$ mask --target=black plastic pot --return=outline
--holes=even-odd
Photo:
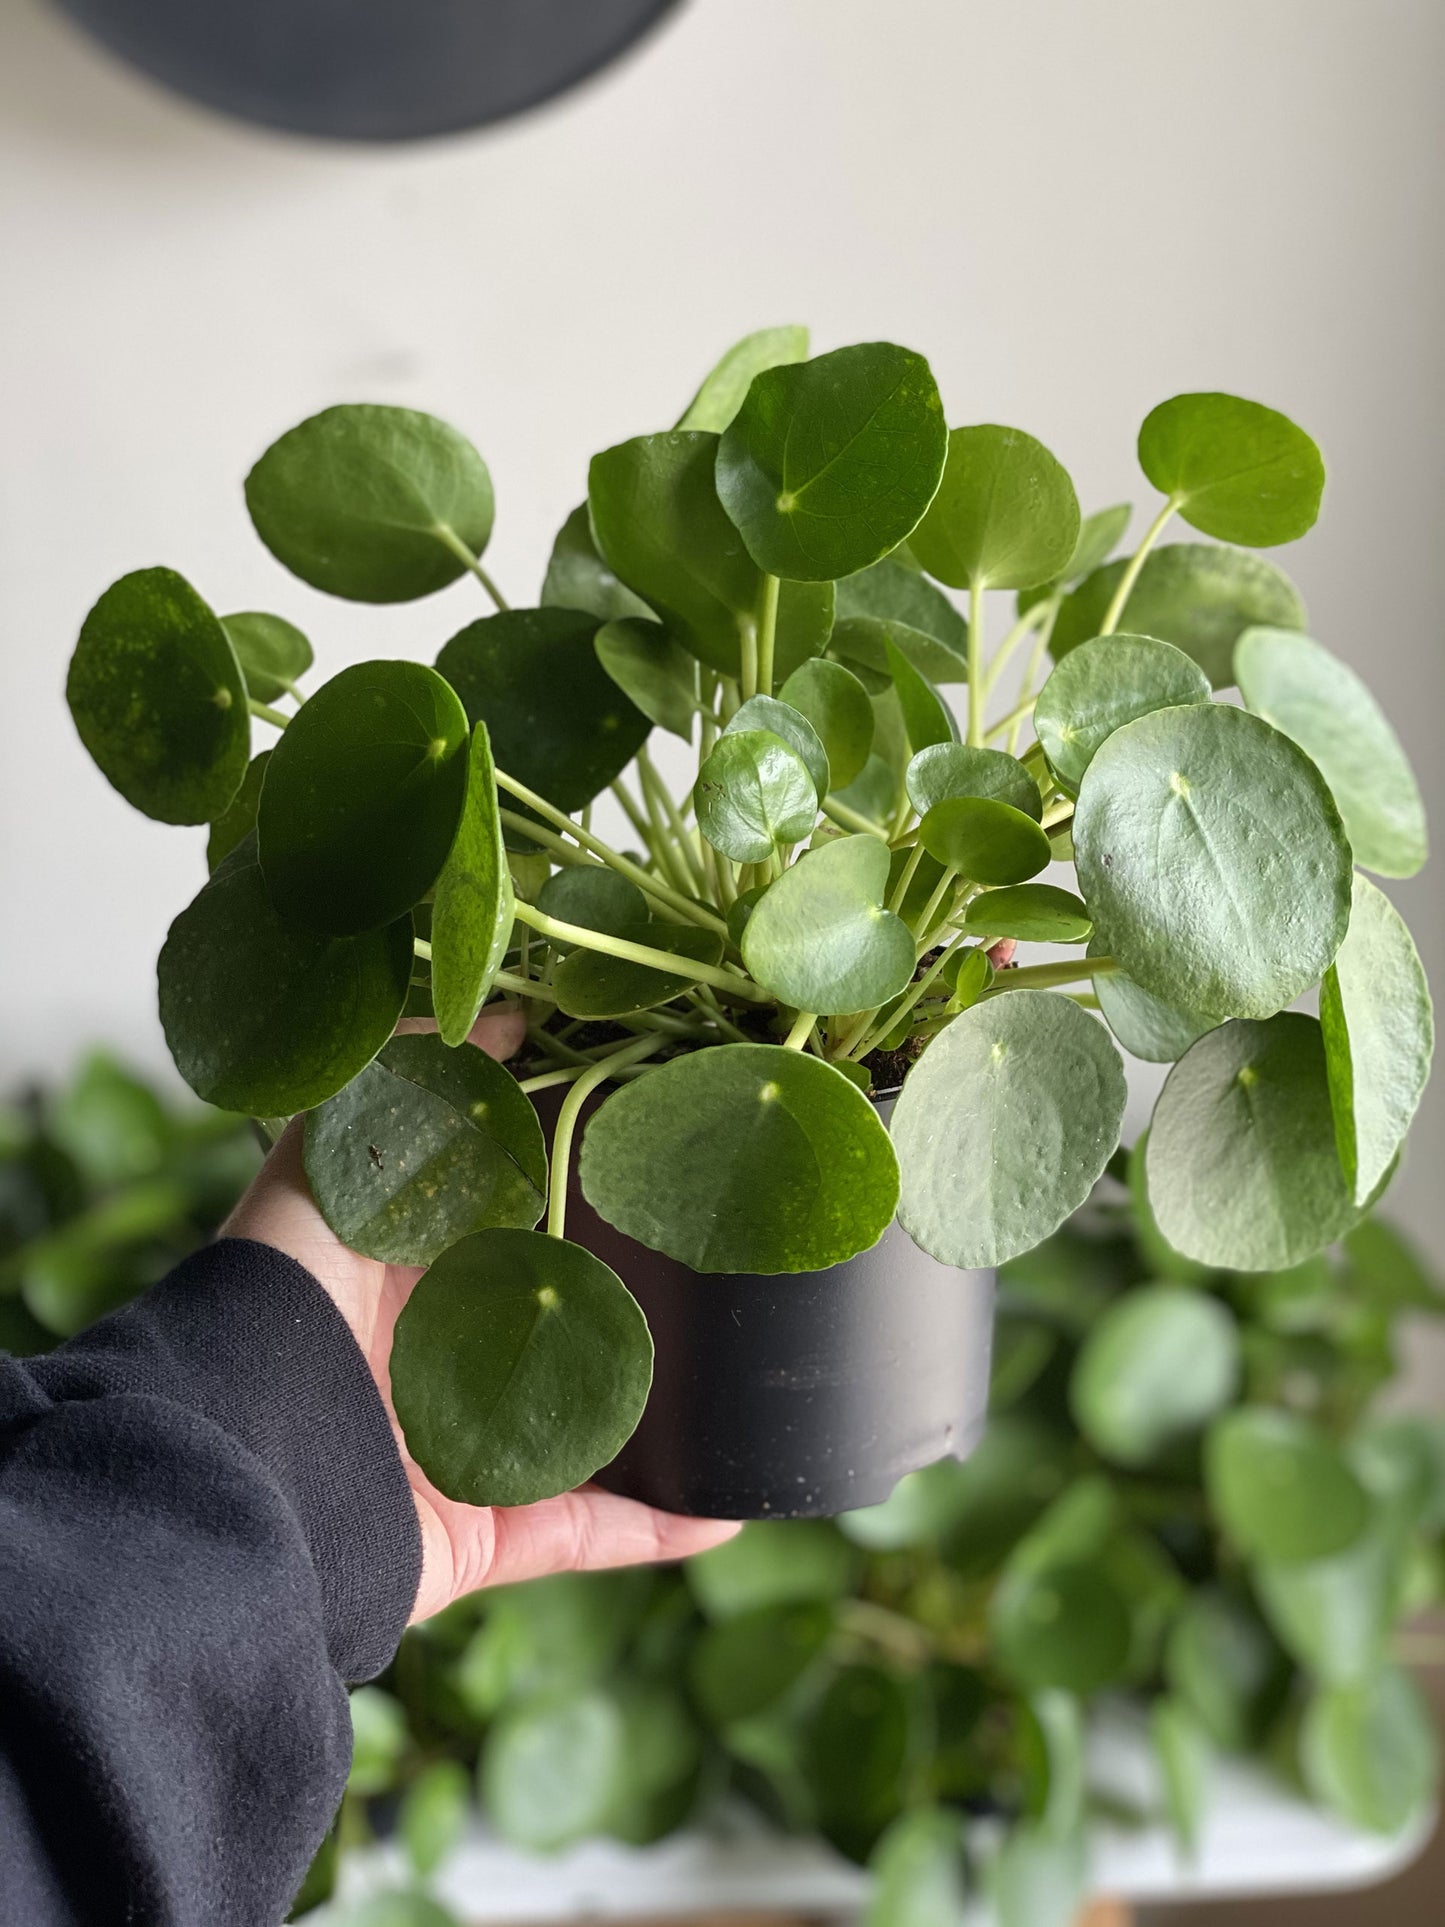
[[[617,1270],[643,1308],[657,1348],[654,1384],[641,1424],[619,1457],[596,1477],[604,1488],[677,1514],[743,1519],[829,1516],[884,1500],[902,1475],[949,1455],[964,1459],[981,1437],[987,1406],[995,1274],[951,1269],[922,1252],[895,1222],[874,1248],[823,1272],[775,1275],[701,1274],[628,1238],[596,1215],[581,1194],[573,1161],[566,1233]],[[892,1098],[878,1103],[886,1122]]]

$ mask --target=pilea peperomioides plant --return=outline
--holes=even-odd
[[[780,328],[738,344],[673,428],[603,451],[555,544],[538,608],[508,608],[481,562],[494,518],[489,472],[467,440],[431,416],[380,405],[333,407],[280,437],[247,478],[246,501],[261,539],[305,583],[360,603],[413,600],[472,572],[497,608],[445,641],[433,670],[405,660],[356,663],[302,699],[311,648],[290,622],[259,612],[220,617],[169,569],[125,576],[92,609],[71,666],[68,698],[85,745],[127,800],[164,822],[210,824],[211,879],[173,925],[159,961],[161,1017],[178,1067],[201,1097],[275,1122],[305,1111],[305,1160],[320,1208],[344,1241],[379,1260],[431,1267],[400,1319],[391,1370],[410,1449],[443,1491],[479,1502],[524,1503],[586,1479],[623,1446],[646,1402],[653,1355],[646,1320],[613,1270],[564,1235],[575,1138],[581,1194],[617,1230],[699,1273],[818,1273],[872,1247],[894,1220],[941,1264],[980,1271],[1034,1247],[1083,1202],[1117,1145],[1126,1087],[1119,1050],[1175,1064],[1158,1102],[1145,1159],[1151,1209],[1170,1244],[1208,1266],[1290,1267],[1345,1232],[1386,1180],[1420,1096],[1432,1041],[1425,979],[1401,918],[1354,866],[1403,877],[1424,861],[1422,805],[1397,740],[1354,673],[1304,635],[1301,600],[1283,574],[1248,550],[1295,540],[1314,524],[1324,481],[1319,451],[1284,415],[1223,394],[1179,395],[1147,417],[1138,453],[1163,503],[1132,555],[1113,562],[1130,510],[1082,516],[1064,467],[1028,434],[990,425],[949,429],[927,362],[887,343],[808,358],[803,331]],[[465,1042],[489,999],[525,1007],[529,1041],[509,1070]],[[692,746],[697,778],[677,797],[648,754],[654,728]],[[592,802],[611,793],[627,816],[624,851],[591,828]],[[1155,545],[1174,516],[1223,544]],[[532,1094],[563,1094],[548,1155]],[[1011,627],[990,642],[991,597],[1018,595]],[[436,1034],[395,1035],[402,1015],[435,1019]],[[252,718],[279,732],[252,760]],[[1079,891],[1041,879],[1072,859]],[[1059,947],[1019,968],[1016,944]],[[1320,985],[1320,1018],[1289,1009]]]

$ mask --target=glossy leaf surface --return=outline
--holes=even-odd
[[[647,619],[632,618],[606,622],[597,632],[593,643],[599,660],[610,678],[651,722],[690,743],[698,704],[696,661],[671,640],[662,625]]]
[[[867,692],[858,678],[840,663],[817,657],[800,665],[781,686],[781,699],[808,719],[826,755],[831,788],[842,789],[859,777],[871,750],[875,726],[873,709]]]
[[[220,618],[243,672],[249,696],[268,705],[280,700],[315,661],[311,644],[302,631],[281,617],[261,612],[244,612]]]
[[[900,620],[869,615],[853,615],[838,618],[827,643],[830,656],[857,675],[872,695],[882,693],[893,679],[889,653],[891,648],[901,653],[907,663],[936,685],[966,682],[966,660],[929,634]]]
[[[947,460],[937,494],[910,544],[927,573],[954,587],[976,586],[1022,590],[1055,579],[1069,566],[1080,530],[1080,513],[1072,482],[1063,467],[1041,443],[1020,430],[990,425],[956,428],[949,434]]]
[[[915,656],[917,665],[936,682],[966,680],[967,621],[946,595],[913,564],[901,558],[908,552],[899,550],[866,569],[836,583],[836,616],[839,624],[851,619],[866,618],[904,627],[939,644],[940,659],[936,667]]]
[[[701,430],[721,434],[732,422],[743,402],[754,378],[764,370],[805,361],[809,351],[809,329],[793,326],[757,330],[733,345],[710,371],[676,426],[684,430]]]
[[[969,903],[962,920],[962,929],[992,938],[1013,938],[1020,941],[1052,943],[1075,943],[1087,940],[1093,928],[1084,903],[1072,893],[1049,884],[1027,883],[987,891]]]
[[[925,815],[938,803],[951,798],[980,798],[1000,802],[1038,821],[1043,813],[1038,785],[1019,761],[1002,750],[942,742],[920,751],[911,758],[904,775],[908,797],[918,815]]]
[[[635,617],[651,621],[652,612],[646,603],[623,584],[598,552],[592,533],[588,505],[584,502],[570,513],[554,541],[539,600],[542,606],[569,608],[591,613],[603,624]]]
[[[812,831],[818,812],[818,790],[800,754],[771,730],[747,729],[721,737],[699,771],[694,795],[698,827],[713,847],[737,862],[754,863],[767,861],[778,849],[804,840]]]
[[[888,667],[902,713],[909,749],[916,753],[928,747],[957,742],[958,727],[948,707],[937,690],[890,638],[886,648]]]
[[[1322,458],[1313,441],[1287,417],[1262,405],[1227,394],[1208,392],[1179,395],[1154,408],[1141,427],[1138,444],[1140,464],[1152,484],[1175,501],[1183,518],[1199,530],[1222,541],[1264,548],[1293,541],[1305,534],[1317,519],[1325,478]]]
[[[755,907],[743,935],[743,957],[754,978],[786,1004],[824,1014],[848,1013],[880,1005],[907,986],[915,969],[915,944],[907,925],[885,907],[891,858],[885,842],[867,834],[832,839],[804,855],[773,884]]]
[[[1053,857],[1049,840],[1036,819],[1011,805],[988,798],[951,797],[933,805],[921,819],[918,839],[935,859],[974,882],[987,885],[1007,885],[1025,882],[1046,868]]]
[[[1074,793],[1098,748],[1121,726],[1155,710],[1210,701],[1210,681],[1194,661],[1172,645],[1146,636],[1116,633],[1086,643],[1062,658],[1046,681],[1035,706],[1034,726],[1056,775]]]
[[[206,849],[208,871],[213,873],[224,858],[254,831],[262,785],[271,751],[263,749],[247,766],[240,788],[222,813],[212,821]]]
[[[477,724],[471,734],[466,802],[453,844],[436,883],[431,918],[432,965],[430,986],[439,1032],[446,1045],[459,1045],[466,1039],[506,953],[512,932],[514,896],[503,838],[488,735],[484,725]]]
[[[769,731],[789,745],[805,764],[817,797],[826,796],[832,784],[828,755],[819,734],[809,719],[784,700],[765,695],[758,695],[743,703],[734,714],[723,731],[724,737],[748,731]]]

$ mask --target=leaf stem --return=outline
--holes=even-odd
[[[286,714],[253,698],[248,698],[248,709],[251,714],[271,724],[282,731],[287,727],[290,719]]]
[[[1050,642],[1062,602],[1062,594],[1057,594],[1051,600],[1047,619],[1042,626],[1036,639],[1027,664],[1020,692],[1021,699],[1029,698],[1034,692],[1040,669]],[[1009,733],[1007,748],[1009,754],[1016,754],[1020,735],[1025,717],[1021,715],[1015,718]]]
[[[742,975],[694,959],[550,917],[519,899],[515,906],[516,919],[545,936],[630,961],[672,976],[681,976],[711,985],[750,1002],[772,1003],[770,995]]]
[[[651,785],[655,800],[661,807],[667,828],[679,854],[685,885],[699,896],[707,893],[707,883],[690,837],[668,785],[657,770],[644,746],[638,753],[637,762],[645,787]]]
[[[434,532],[438,538],[464,565],[477,578],[499,612],[508,610],[509,605],[479,559],[447,523],[435,523]]]
[[[823,800],[822,808],[824,813],[842,826],[855,832],[869,834],[887,839],[887,832],[884,826],[869,819],[842,802],[833,794]]]
[[[1019,617],[1000,643],[987,669],[985,677],[985,694],[991,694],[996,685],[1002,670],[1018,647],[1031,631],[1047,620],[1051,605],[1050,599],[1046,598],[1032,606]]]
[[[865,1056],[909,1014],[938,977],[949,958],[961,943],[965,942],[970,933],[961,930],[954,937],[927,971],[906,992],[902,1001],[888,1011],[886,1018],[876,1023],[856,1048],[856,1054],[860,1059]]]
[[[1082,959],[1072,959],[1008,970],[1000,973],[993,984],[982,994],[981,1001],[1020,989],[1048,989],[1081,980],[1114,974],[1120,968],[1112,956]]]
[[[745,702],[758,693],[758,640],[756,626],[751,620],[742,624],[740,636],[740,649],[741,663],[740,686],[741,700]]]
[[[757,692],[770,697],[773,693],[776,634],[781,583],[778,577],[764,572],[760,589],[757,626],[757,661],[756,672]]]
[[[1009,731],[1017,730],[1033,712],[1037,699],[1037,695],[1031,695],[1017,704],[1010,712],[997,722],[990,726],[987,732],[987,738],[991,739]]]
[[[1163,530],[1176,511],[1179,503],[1171,496],[1163,504],[1125,568],[1106,613],[1099,634],[1104,637],[1115,632],[1144,563]]]
[[[887,903],[888,910],[895,914],[899,914],[924,853],[924,846],[919,842],[913,848],[894,890]]]
[[[661,1034],[650,1033],[609,1057],[583,1071],[577,1076],[560,1109],[553,1137],[549,1198],[546,1229],[549,1236],[560,1239],[564,1236],[571,1145],[581,1108],[592,1091],[622,1068],[639,1061],[659,1049],[666,1040]]]
[[[816,1012],[802,1011],[797,1016],[784,1041],[785,1048],[801,1051],[805,1048],[817,1020]]]
[[[565,1083],[571,1083],[583,1074],[582,1067],[568,1067],[538,1074],[518,1081],[518,1089],[525,1094],[529,1094]]]
[[[988,690],[984,662],[984,589],[981,581],[975,580],[970,584],[969,599],[968,660],[968,743],[972,746],[983,746],[985,738],[985,707]]]
[[[925,941],[933,921],[946,895],[956,882],[959,871],[950,867],[945,870],[922,912],[915,928],[915,935],[921,943]]]
[[[650,849],[650,827],[638,805],[619,777],[608,787],[623,809],[633,829],[645,847]]]
[[[1072,818],[1076,807],[1075,803],[1072,799],[1064,798],[1048,807],[1043,813],[1040,826],[1047,831]]]

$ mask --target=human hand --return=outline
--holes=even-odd
[[[408,1453],[390,1397],[389,1360],[394,1325],[423,1270],[370,1260],[345,1247],[324,1221],[311,1195],[302,1159],[301,1119],[293,1120],[224,1226],[223,1235],[251,1239],[283,1252],[308,1269],[333,1298],[356,1338],[386,1405],[417,1508],[423,1544],[422,1576],[412,1620],[427,1618],[467,1591],[553,1573],[679,1559],[720,1543],[738,1531],[736,1524],[678,1517],[590,1487],[521,1508],[477,1507],[448,1499],[433,1486]],[[519,1048],[525,1028],[520,1013],[482,1017],[471,1033],[470,1041],[500,1061]],[[431,1027],[407,1019],[404,1031]]]

